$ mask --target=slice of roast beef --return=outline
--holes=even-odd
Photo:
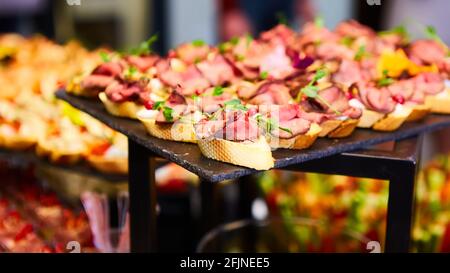
[[[358,83],[363,81],[363,76],[362,71],[360,66],[357,62],[350,60],[342,60],[341,65],[340,64],[339,69],[336,73],[332,75],[332,80],[337,83],[348,87],[355,83]]]
[[[189,96],[194,94],[197,92],[201,93],[201,92],[210,86],[209,82],[200,72],[195,65],[188,66],[186,70],[182,72],[177,72],[171,69],[168,59],[163,61],[159,61],[156,65],[156,67],[159,79],[164,83],[173,88],[180,87],[180,93],[185,96]]]
[[[205,44],[206,45],[196,45],[193,43],[185,43],[175,48],[175,52],[179,59],[183,61],[188,64],[195,64],[193,63],[199,62],[205,59],[210,51],[211,50],[209,46]]]
[[[419,64],[423,64],[427,65],[434,64],[440,64],[445,60],[447,52],[446,48],[438,42],[433,40],[417,40],[412,43],[407,50],[409,57],[415,62]]]
[[[107,63],[103,63],[98,66],[93,70],[92,74],[97,75],[101,75],[115,77],[120,75],[123,71],[123,65],[119,62],[105,62]]]
[[[393,112],[397,103],[392,99],[390,91],[386,87],[378,88],[372,85],[364,84],[366,85],[360,84],[358,86],[358,97],[363,104],[369,109],[376,111],[376,112],[387,113]]]
[[[115,80],[112,76],[97,75],[93,74],[95,75],[90,75],[86,77],[82,80],[80,84],[82,89],[88,92],[100,92],[104,91],[107,87],[115,82]]]
[[[224,57],[220,55],[216,55],[212,60],[207,59],[197,64],[197,67],[205,78],[214,86],[222,85],[232,82],[235,78],[235,74],[233,68],[227,61]]]
[[[272,48],[268,53],[261,57],[260,64],[259,68],[261,72],[266,72],[270,78],[275,79],[283,79],[292,74],[295,70],[293,66],[290,57],[286,53],[286,47],[282,44],[275,44]]]
[[[286,85],[279,81],[270,81],[260,86],[255,95],[248,103],[257,105],[262,104],[272,104],[279,105],[288,104],[292,98],[290,94],[290,89]]]
[[[415,82],[417,92],[422,92],[426,95],[434,95],[439,93],[445,90],[445,83],[443,78],[440,74],[428,72],[429,73],[422,73],[413,78]]]
[[[373,37],[373,39],[376,35],[376,33],[370,27],[363,25],[358,22],[354,20],[350,20],[343,22],[339,23],[334,32],[343,37],[348,37],[357,38],[363,36],[369,37]]]
[[[106,88],[105,93],[110,100],[116,103],[119,103],[127,101],[134,101],[138,100],[140,96],[139,97],[140,93],[141,93],[146,91],[145,87],[142,86],[137,83],[119,82],[114,82],[114,83],[110,85]]]
[[[154,55],[140,56],[130,55],[125,58],[125,59],[129,65],[133,66],[140,70],[141,72],[145,72],[146,71],[150,68],[154,66],[159,59],[158,55]]]

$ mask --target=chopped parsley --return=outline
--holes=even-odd
[[[233,99],[224,103],[224,108],[232,110],[236,110],[247,111],[248,109],[249,108],[245,107],[239,99]]]
[[[326,70],[322,69],[318,69],[320,70],[317,70],[313,78],[305,87],[301,88],[299,93],[296,99],[297,101],[301,101],[302,96],[304,95],[309,98],[315,99],[323,103],[324,104],[338,115],[341,115],[341,113],[332,107],[332,105],[321,96],[320,96],[319,92],[319,88],[317,86],[313,86],[321,79],[324,78],[327,74]]]
[[[257,114],[256,117],[256,121],[257,121],[259,126],[269,133],[273,131],[276,128],[289,133],[292,135],[293,134],[291,130],[288,128],[280,127],[274,119],[270,118],[264,118],[261,114]]]
[[[163,108],[165,103],[164,101],[159,101],[155,102],[153,106],[153,110],[159,110]]]
[[[377,85],[380,87],[382,87],[390,85],[393,83],[394,83],[394,79],[390,78],[388,75],[388,70],[384,70],[383,73],[383,77],[377,81]]]
[[[125,78],[129,78],[128,79],[133,77],[137,72],[138,71],[136,67],[135,66],[132,66],[128,67],[125,71]]]
[[[324,21],[323,17],[319,16],[316,16],[314,20],[314,22],[315,26],[319,28],[323,28],[325,24],[324,25]]]
[[[248,33],[247,35],[246,33],[246,43],[247,49],[251,43],[254,39],[252,35]]]
[[[164,118],[167,120],[165,121],[172,122],[173,120],[173,109],[169,107],[165,106],[163,108],[163,112]]]
[[[198,39],[193,41],[192,40],[192,45],[196,47],[200,47],[206,45],[205,41],[201,40],[202,39]]]
[[[367,55],[366,49],[365,45],[361,45],[358,49],[358,50],[355,55],[354,59],[356,60],[354,61],[361,61],[363,57]]]
[[[260,74],[260,78],[264,80],[268,78],[268,72],[266,71],[262,71]]]
[[[436,27],[429,25],[425,27],[425,34],[428,39],[431,39],[436,41],[440,43],[444,43],[440,36],[437,33]]]
[[[219,96],[223,94],[224,92],[224,88],[221,86],[216,86],[213,91],[213,96]]]
[[[399,35],[408,40],[410,35],[409,34],[407,28],[403,25],[399,25],[389,30],[379,32],[378,35],[384,36],[383,35],[395,34]]]
[[[139,44],[139,46],[135,48],[133,48],[129,50],[129,54],[134,55],[147,55],[151,53],[152,53],[152,46],[158,39],[158,35],[156,34],[154,34],[147,40]]]
[[[228,41],[233,45],[237,45],[239,42],[239,37],[233,37]]]
[[[354,41],[354,38],[349,36],[343,36],[345,37],[341,38],[340,43],[348,47],[350,47]]]
[[[106,62],[110,62],[111,61],[111,57],[110,54],[104,51],[100,51],[102,52],[99,52],[100,58],[101,56],[102,61],[106,63]]]

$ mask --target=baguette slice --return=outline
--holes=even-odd
[[[267,170],[274,167],[274,160],[272,156],[271,149],[264,136],[260,136],[260,138],[254,142],[247,141],[243,142],[235,142],[222,139],[201,139],[198,141],[198,145],[202,153],[205,157],[224,162],[255,169],[258,170]]]
[[[98,96],[99,92],[88,92],[81,87],[82,76],[77,76],[79,77],[74,77],[74,78],[70,80],[66,87],[66,92],[70,94],[83,97],[96,98],[94,97]]]
[[[177,141],[184,142],[193,143],[197,143],[197,139],[194,126],[194,122],[184,122],[180,120],[173,123],[160,123],[156,122],[157,111],[153,111],[153,113],[148,114],[148,110],[143,110],[137,113],[137,117],[145,126],[149,134],[155,137],[167,140]]]
[[[117,103],[113,102],[107,98],[106,94],[102,92],[102,93],[99,94],[99,97],[106,109],[109,113],[115,116],[123,117],[127,117],[133,119],[137,119],[137,114],[140,110],[145,109],[144,106],[139,105],[133,102],[129,102]]]
[[[329,135],[329,133],[330,133],[338,128],[343,122],[342,120],[334,119],[330,119],[320,124],[321,129],[322,127],[320,134],[319,132],[319,137],[325,137]]]
[[[13,150],[24,150],[28,149],[32,147],[36,144],[36,139],[30,136],[25,136],[17,134],[13,135],[7,135],[0,133],[0,147]]]
[[[434,96],[427,96],[425,100],[425,105],[429,107],[431,112],[435,113],[444,114],[450,114],[450,88],[447,88],[446,90]]]
[[[382,120],[385,116],[385,114],[381,113],[371,110],[367,109],[363,109],[362,112],[362,116],[361,116],[357,125],[358,128],[370,128],[374,126],[378,121]]]
[[[275,138],[267,137],[267,140],[271,148],[275,149],[279,148],[294,149],[305,149],[310,147],[316,140],[319,136],[321,132],[322,128],[317,123],[313,123],[307,133],[288,139]]]
[[[197,143],[197,140],[193,124],[181,122],[162,124],[156,122],[155,119],[148,119],[137,117],[143,123],[147,130],[149,134],[155,137],[167,140],[192,143]]]
[[[413,109],[408,107],[397,107],[397,109],[393,112],[388,114],[382,119],[375,123],[373,127],[372,128],[377,131],[394,131],[396,130],[406,121],[413,111]]]
[[[353,133],[357,126],[359,122],[359,120],[357,119],[348,119],[344,121],[343,121],[340,126],[333,131],[328,134],[328,137],[331,138],[344,138],[349,136]]]
[[[86,158],[90,165],[101,172],[115,174],[127,174],[128,172],[128,162],[127,158],[121,158],[117,157],[111,158],[107,158],[103,156],[92,155],[88,155]]]
[[[48,158],[51,162],[59,164],[64,164],[71,165],[75,164],[80,161],[83,157],[86,151],[84,150],[74,150],[76,149],[68,150],[58,149],[54,147],[50,142],[43,140],[39,140],[36,146],[36,151],[37,155],[43,157]]]
[[[422,119],[430,113],[430,107],[426,105],[416,105],[412,107],[412,110],[406,121],[414,122],[412,121],[418,121]]]

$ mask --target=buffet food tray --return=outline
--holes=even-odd
[[[81,97],[77,97],[67,93],[63,90],[59,90],[56,94],[57,97],[68,102],[73,106],[93,116],[112,128],[126,135],[136,143],[145,147],[152,153],[175,163],[211,182],[216,182],[232,179],[259,172],[252,169],[237,166],[209,159],[202,155],[197,145],[163,140],[148,135],[143,125],[137,121],[113,116],[108,113],[100,101]],[[359,150],[384,142],[401,140],[427,132],[450,126],[450,116],[432,114],[418,122],[408,122],[399,129],[393,132],[381,132],[365,129],[358,129],[349,137],[341,139],[320,138],[309,149],[303,150],[278,149],[272,153],[275,159],[275,168],[283,168],[292,165],[337,154]],[[251,154],[248,159],[251,160]]]

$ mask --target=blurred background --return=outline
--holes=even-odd
[[[40,33],[59,42],[65,42],[72,39],[77,39],[90,48],[106,45],[116,49],[131,47],[157,32],[160,38],[155,48],[157,52],[163,53],[181,43],[195,39],[202,39],[212,45],[237,35],[250,32],[256,34],[273,26],[280,22],[285,22],[297,29],[305,22],[321,15],[327,28],[334,28],[340,21],[353,18],[378,30],[389,28],[401,24],[407,24],[413,34],[419,30],[417,23],[435,26],[440,32],[442,39],[448,43],[450,39],[450,31],[445,27],[448,22],[447,13],[449,5],[447,0],[403,0],[380,1],[380,5],[369,4],[374,1],[344,0],[333,1],[321,0],[194,0],[187,1],[179,0],[132,0],[128,1],[110,0],[75,0],[61,1],[39,0],[0,0],[0,32],[16,32],[26,35]]]
[[[257,34],[282,22],[298,30],[302,24],[318,17],[323,18],[325,26],[332,29],[341,21],[353,18],[377,30],[387,29],[404,23],[414,37],[423,24],[436,26],[443,41],[450,45],[450,34],[448,14],[450,2],[445,0],[406,0],[374,1],[346,0],[159,0],[69,0],[65,1],[33,0],[0,0],[0,33],[18,33],[28,37],[39,33],[61,44],[76,40],[89,49],[105,46],[117,50],[131,48],[156,33],[159,38],[152,48],[159,54],[165,54],[180,43],[197,39],[213,44],[247,33]],[[387,182],[347,177],[270,171],[256,177],[254,186],[251,190],[252,212],[251,218],[264,219],[269,215],[302,219],[285,224],[268,223],[271,232],[257,231],[265,238],[258,251],[310,251],[314,252],[361,251],[361,243],[369,239],[383,242],[387,201]],[[71,170],[33,163],[23,165],[9,162],[11,155],[6,153],[0,165],[0,197],[4,198],[0,205],[13,211],[19,210],[34,226],[37,238],[27,242],[40,247],[10,247],[8,251],[67,251],[64,244],[72,239],[81,240],[88,251],[125,252],[129,250],[127,243],[119,245],[120,238],[115,238],[115,248],[109,242],[113,236],[119,237],[117,230],[124,231],[123,236],[127,240],[127,212],[126,180],[111,184],[109,180]],[[231,239],[219,247],[207,240],[197,244],[204,234],[199,234],[198,178],[180,168],[169,164],[158,173],[160,251],[242,251],[243,240],[250,232],[257,233],[251,222],[241,222],[238,229],[222,226],[214,233],[217,239],[226,232]],[[443,131],[425,138],[423,169],[420,175],[417,194],[418,206],[414,229],[413,251],[433,252],[450,251],[450,168],[448,135]],[[243,218],[235,210],[239,205],[238,194],[242,189],[237,183],[230,181],[220,186],[218,215],[222,223]],[[45,216],[34,211],[42,209],[46,212],[49,207],[66,214],[63,226],[71,232],[64,232],[55,227],[59,224],[46,225]],[[97,225],[99,221],[111,222],[112,230]],[[20,232],[30,234],[30,227],[24,221]],[[32,205],[31,209],[24,206],[25,200]],[[111,213],[112,218],[102,219]],[[335,227],[341,227],[337,235]],[[7,217],[18,217],[13,213]],[[2,235],[0,231],[0,250]]]

